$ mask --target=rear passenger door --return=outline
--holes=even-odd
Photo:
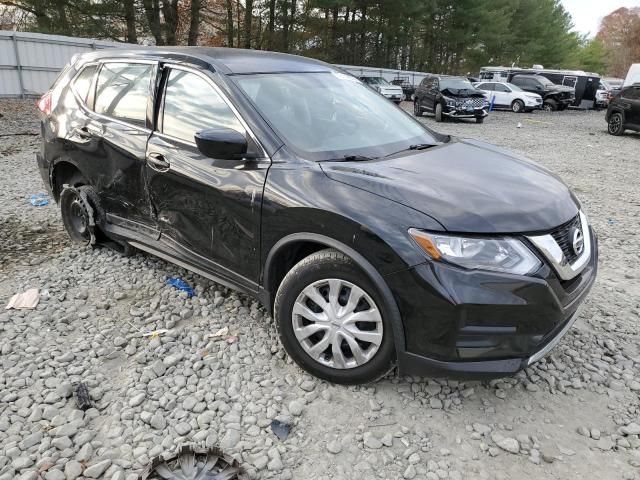
[[[161,231],[161,239],[185,257],[201,265],[205,265],[222,276],[253,288],[258,279],[261,206],[263,189],[270,161],[231,103],[205,72],[181,66],[168,66],[164,68],[161,88],[163,92],[157,115],[157,127],[149,140],[146,153],[148,190],[157,215],[157,223]],[[196,132],[213,127],[232,128],[246,135],[250,151],[259,158],[238,160],[211,159],[203,155],[196,146],[194,136]]]
[[[109,223],[128,228],[157,238],[154,221],[145,187],[144,175],[146,146],[150,133],[150,115],[152,108],[153,87],[157,68],[156,62],[133,61],[104,62],[100,67],[95,85],[95,90],[91,92],[89,103],[92,107],[91,119],[84,129],[84,133],[91,138],[96,146],[92,156],[86,160],[91,166],[94,185],[98,191]]]

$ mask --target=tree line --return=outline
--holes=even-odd
[[[48,33],[160,45],[210,45],[282,51],[318,58],[327,62],[456,74],[475,73],[484,65],[528,66],[539,64],[549,67],[581,68],[601,73],[624,68],[608,64],[610,51],[616,48],[615,41],[600,37],[591,40],[572,31],[571,17],[558,0],[202,0],[1,0],[0,20],[10,27]],[[638,61],[631,52],[622,62]]]

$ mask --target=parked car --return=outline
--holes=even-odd
[[[609,87],[610,90],[612,95],[613,96],[621,90],[624,82],[624,79],[612,77],[605,77],[603,79]]]
[[[137,248],[257,298],[274,319],[279,337],[291,358],[310,373],[332,382],[350,384],[375,380],[397,365],[403,375],[501,376],[515,373],[545,356],[569,329],[597,274],[597,239],[578,200],[560,179],[537,164],[486,143],[438,134],[340,69],[313,59],[259,51],[212,48],[142,48],[99,50],[77,56],[39,102],[42,142],[37,161],[42,178],[60,208],[65,230],[80,246],[108,244],[126,254]],[[454,78],[436,77],[460,101],[477,100],[479,93]]]
[[[606,115],[606,120],[608,124],[608,132],[612,135],[622,135],[626,129],[640,131],[640,82],[626,86],[613,98],[608,107]]]
[[[404,95],[401,87],[390,83],[382,77],[363,76],[359,79],[387,98],[398,104],[402,102]]]
[[[505,82],[482,82],[473,85],[484,92],[490,104],[493,97],[494,108],[507,108],[516,113],[523,113],[542,108],[542,97],[535,93],[526,92],[516,85]]]
[[[415,86],[409,81],[408,77],[395,78],[391,83],[394,85],[400,86],[403,92],[405,102],[406,101],[413,101],[413,96],[415,92]]]
[[[543,109],[549,111],[564,110],[570,106],[575,100],[575,89],[571,87],[555,84],[546,78],[540,75],[516,75],[511,78],[511,83],[521,88],[526,91],[539,94],[543,99]]]
[[[488,108],[489,104],[483,93],[474,87],[466,78],[443,75],[431,75],[424,78],[416,90],[414,101],[414,115],[418,117],[423,115],[425,111],[434,113],[436,122],[441,122],[446,118],[475,119],[477,123],[482,123],[488,114]]]
[[[606,81],[600,80],[596,94],[594,104],[594,108],[597,110],[601,108],[607,108],[610,102],[610,100],[613,96],[613,92],[611,88]]]

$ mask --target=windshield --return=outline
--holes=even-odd
[[[370,157],[381,157],[415,144],[437,143],[435,136],[422,125],[392,103],[351,76],[336,72],[320,73],[286,73],[246,75],[235,77],[237,83],[250,99],[264,118],[285,142],[300,155],[313,160],[343,159],[347,155],[360,155]]]
[[[522,92],[525,90],[523,90],[518,86],[514,84],[510,83],[506,83],[506,85],[513,91]]]
[[[371,85],[389,85],[389,81],[388,83],[384,78],[380,77],[363,77],[363,80],[367,83]]]
[[[475,88],[468,80],[460,78],[441,78],[440,83],[440,90],[450,89],[455,90],[476,90]]]
[[[547,78],[543,76],[539,75],[536,75],[535,77],[538,81],[544,85],[554,85],[554,83]]]

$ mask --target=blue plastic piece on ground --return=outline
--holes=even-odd
[[[167,278],[166,283],[168,285],[173,286],[178,289],[187,293],[190,299],[194,295],[194,291],[192,287],[190,287],[187,283],[180,279],[171,277],[173,278]]]
[[[49,202],[47,198],[42,194],[35,194],[30,197],[30,201],[33,206],[44,206],[48,204]]]

